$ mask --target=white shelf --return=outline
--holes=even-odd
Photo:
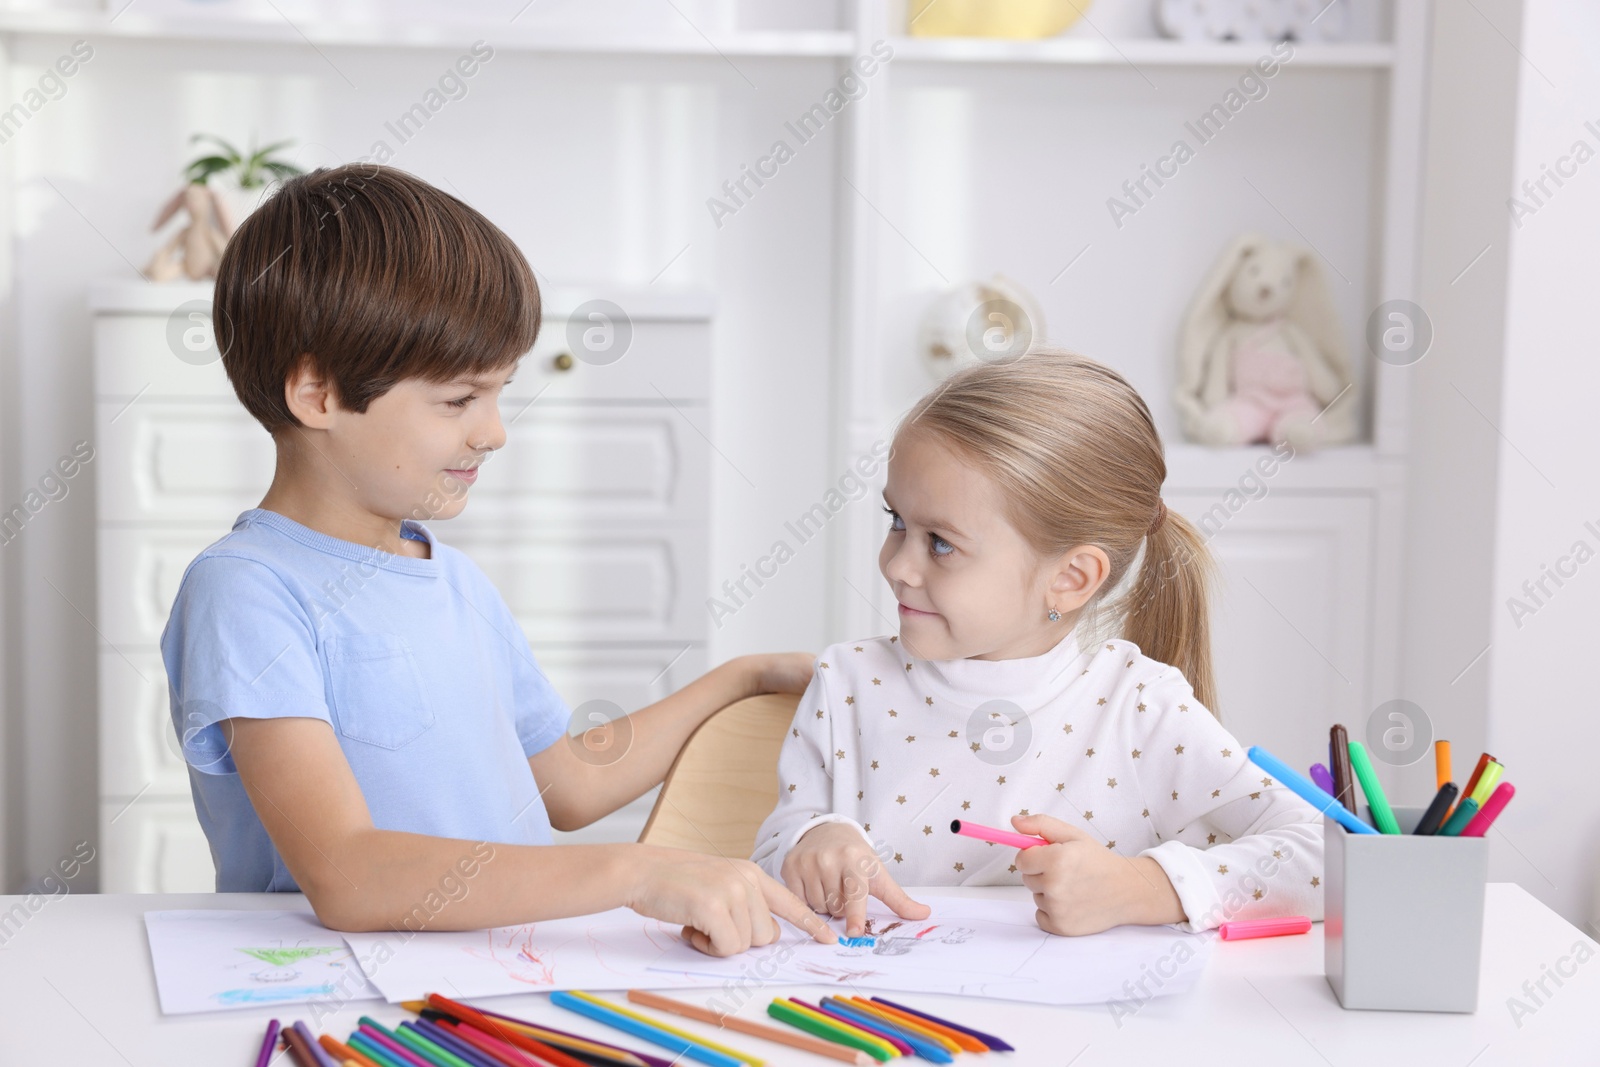
[[[1271,57],[1271,42],[1236,42],[1196,43],[1164,39],[1133,39],[1111,40],[1098,37],[1059,37],[1040,40],[1020,41],[973,38],[894,38],[895,62],[963,63],[1016,63],[1096,65],[1209,66],[1249,67],[1264,56]],[[1395,50],[1389,43],[1354,42],[1341,44],[1296,44],[1292,60],[1281,65],[1286,68],[1319,67],[1386,69],[1394,64]]]
[[[0,34],[43,36],[92,34],[101,37],[212,43],[230,42],[353,47],[459,49],[463,43],[482,38],[501,50],[545,53],[798,58],[854,55],[854,39],[851,33],[828,31],[743,31],[702,35],[685,26],[683,32],[664,33],[609,29],[577,30],[465,22],[416,25],[277,19],[250,19],[141,17],[132,12],[112,20],[106,16],[64,12],[16,12],[0,14]]]
[[[464,22],[426,25],[278,19],[229,19],[199,14],[185,19],[129,13],[113,19],[99,14],[39,11],[0,13],[0,34],[44,36],[93,34],[104,37],[213,43],[228,42],[382,48],[458,48],[462,42],[483,38],[499,49],[539,53],[806,58],[850,57],[863,50],[849,31],[740,31],[702,35],[686,26],[683,32],[666,33],[608,28],[581,30]],[[890,38],[896,61],[920,62],[1247,67],[1271,51],[1269,42],[1195,43],[1157,38],[1108,39],[1075,36],[1022,41],[969,38]],[[1339,44],[1297,44],[1289,67],[1386,68],[1394,64],[1394,47],[1386,43],[1354,42]]]
[[[1299,453],[1287,462],[1277,462],[1274,474],[1262,479],[1270,493],[1289,492],[1375,492],[1382,486],[1385,464],[1397,462],[1381,460],[1371,444],[1357,444]],[[1269,446],[1214,448],[1177,440],[1167,445],[1168,475],[1165,488],[1170,491],[1222,491],[1239,488],[1241,479],[1259,473],[1256,463],[1274,454]]]

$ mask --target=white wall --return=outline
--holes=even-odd
[[[1587,675],[1600,615],[1600,564],[1583,567],[1519,622],[1506,603],[1581,540],[1598,552],[1600,521],[1600,480],[1590,443],[1599,383],[1600,320],[1594,315],[1596,282],[1600,280],[1600,160],[1592,160],[1517,226],[1506,204],[1524,178],[1536,177],[1581,139],[1600,153],[1600,135],[1583,124],[1600,118],[1600,73],[1591,54],[1600,34],[1600,11],[1554,0],[1436,4],[1421,301],[1437,330],[1435,349],[1416,369],[1406,630],[1408,691],[1455,746],[1458,772],[1485,747],[1505,763],[1519,794],[1492,831],[1491,879],[1516,881],[1575,923],[1591,922],[1600,850],[1600,804],[1588,763],[1600,740],[1600,722]]]

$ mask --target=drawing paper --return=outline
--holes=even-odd
[[[342,935],[324,928],[309,911],[235,911],[189,910],[144,913],[162,1013],[168,1015],[321,1000],[330,1002],[379,999],[381,994],[367,981]]]

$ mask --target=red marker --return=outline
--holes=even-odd
[[[1218,927],[1222,940],[1236,940],[1308,933],[1313,923],[1308,917],[1295,916],[1282,918],[1233,921],[1223,923]]]
[[[951,831],[956,834],[1023,849],[1050,844],[1043,838],[985,826],[961,820],[951,820]]]
[[[1483,807],[1468,823],[1458,836],[1467,837],[1482,837],[1506,805],[1515,796],[1515,788],[1510,782],[1502,782],[1493,792]]]

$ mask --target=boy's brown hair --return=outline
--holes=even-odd
[[[508,366],[532,348],[541,322],[540,294],[531,267],[511,239],[475,209],[406,172],[370,163],[318,169],[287,181],[239,227],[224,250],[214,291],[213,321],[224,368],[242,404],[271,432],[300,425],[285,403],[285,383],[305,360],[330,380],[343,407],[360,413],[401,380],[413,378],[444,382],[473,377]]]

